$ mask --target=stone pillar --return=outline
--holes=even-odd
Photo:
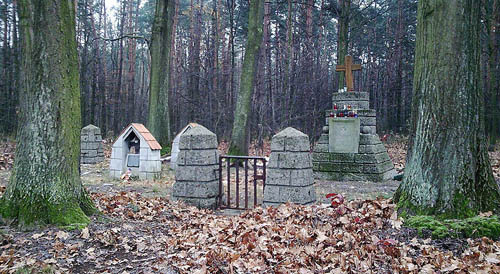
[[[217,198],[219,193],[217,139],[216,135],[201,125],[199,125],[190,129],[180,136],[179,145],[179,152],[177,160],[177,168],[175,174],[175,181],[172,191],[172,198],[175,200],[182,200],[189,204],[202,208],[215,208],[217,205]]]
[[[81,163],[86,164],[93,164],[101,162],[104,160],[104,155],[102,142],[102,138],[100,128],[99,128],[91,124],[81,129],[81,153],[80,155],[81,159]]]
[[[305,134],[291,127],[289,127],[272,137],[271,153],[266,174],[266,183],[264,191],[264,198],[263,200],[264,206],[275,205],[288,202],[300,204],[309,204],[316,201],[316,195],[315,191],[311,157],[310,152],[309,137]]]

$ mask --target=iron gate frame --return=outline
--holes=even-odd
[[[223,155],[219,155],[219,167],[218,171],[219,175],[219,184],[218,207],[220,209],[226,209],[245,210],[249,209],[248,206],[249,195],[248,190],[248,162],[253,160],[253,168],[254,174],[253,178],[254,196],[254,208],[257,207],[257,181],[261,180],[263,184],[263,189],[264,192],[266,180],[266,165],[267,161],[265,157],[259,156],[245,156]],[[240,161],[244,161],[245,179],[245,184],[244,207],[240,207],[239,198],[239,177]],[[230,199],[231,197],[231,165],[230,163],[233,158],[236,162],[235,166],[236,176],[236,206],[232,208]],[[224,190],[222,173],[223,169],[223,159],[226,159],[227,179],[227,205],[223,205],[223,192]],[[257,165],[257,161],[262,161],[262,175],[257,174],[258,169]]]

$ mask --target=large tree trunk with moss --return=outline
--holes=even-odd
[[[175,5],[174,0],[157,0],[152,32],[151,53],[151,66],[150,89],[149,108],[148,127],[152,134],[159,142],[163,146],[168,146],[171,139],[168,100],[169,85],[170,61],[170,52]]]
[[[234,121],[231,139],[231,145],[229,151],[230,154],[237,155],[244,155],[248,154],[248,144],[247,140],[248,134],[248,124],[250,112],[252,93],[253,95],[254,84],[263,32],[263,21],[264,1],[258,0],[252,0],[250,2],[248,34],[240,82],[240,87],[234,117]]]
[[[47,224],[69,225],[74,224],[87,224],[91,220],[86,216],[96,211],[81,183],[79,172],[80,128],[81,121],[80,110],[80,93],[76,39],[75,34],[75,7],[73,1],[57,1],[23,0],[18,2],[22,47],[21,89],[19,123],[15,164],[12,173],[9,184],[4,195],[0,201],[0,212],[3,220],[14,220],[22,227]]]
[[[414,90],[410,141],[404,179],[395,195],[400,213],[404,215],[436,215],[447,218],[459,218],[471,216],[483,211],[497,211],[500,207],[500,195],[498,187],[494,180],[486,148],[484,132],[484,94],[480,82],[480,1],[462,0],[453,0],[446,3],[439,1],[421,0],[418,4],[418,24],[415,63]]]
[[[339,0],[338,7],[339,14],[338,15],[338,33],[337,56],[337,65],[344,65],[345,57],[347,54],[348,48],[349,26],[350,14],[350,10],[351,0]],[[344,72],[339,72],[338,85],[338,90],[344,89],[345,83],[345,77]]]

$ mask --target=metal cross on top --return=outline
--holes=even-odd
[[[352,71],[358,70],[362,70],[361,64],[353,64],[352,61],[352,56],[347,55],[346,57],[345,55],[345,60],[344,65],[337,65],[336,67],[336,71],[344,71],[345,73],[345,80],[347,88],[347,91],[352,91],[354,90],[353,85],[353,75]]]

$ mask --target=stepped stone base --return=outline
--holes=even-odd
[[[315,179],[334,181],[369,181],[378,182],[392,179],[396,174],[392,161],[389,156],[385,147],[376,133],[376,110],[366,109],[369,101],[368,93],[364,92],[347,92],[345,93],[335,93],[333,103],[340,107],[349,104],[355,109],[357,109],[360,120],[360,136],[358,153],[333,153],[329,152],[329,127],[325,126],[322,134],[313,152],[312,157],[314,175]],[[332,110],[325,111],[326,123],[328,125],[328,116]]]

